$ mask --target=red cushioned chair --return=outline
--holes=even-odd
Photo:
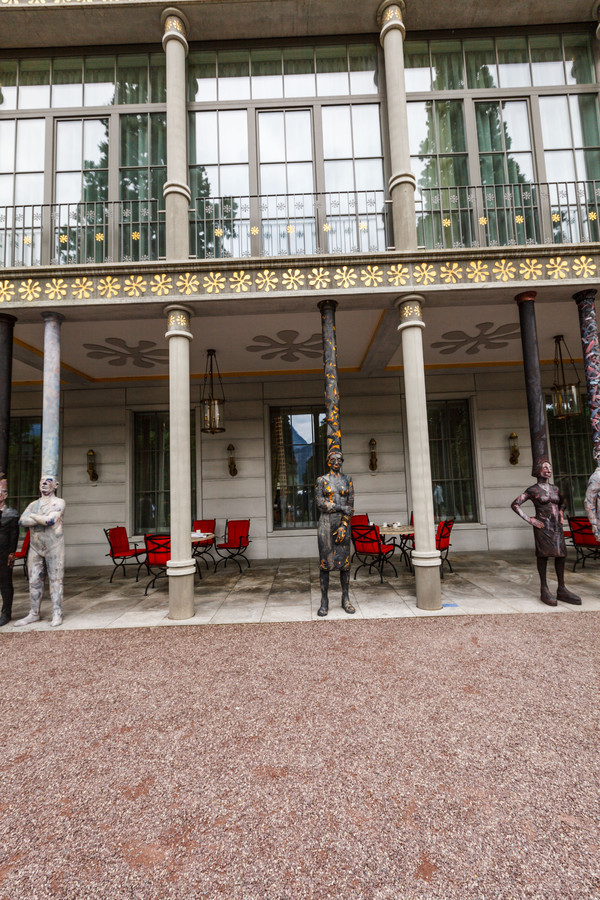
[[[241,573],[242,569],[238,558],[242,558],[250,568],[250,562],[245,555],[250,541],[249,536],[250,520],[227,520],[225,528],[224,541],[215,545],[215,550],[220,558],[215,564],[215,572],[222,561],[226,565],[231,560],[235,562]]]
[[[135,563],[138,567],[136,578],[136,582],[138,579],[140,568],[144,564],[145,550],[138,549],[135,541],[131,547],[125,526],[119,526],[108,529],[103,529],[109,544],[110,549],[107,555],[112,559],[114,567],[111,575],[110,582],[111,584],[116,570],[122,567],[124,578],[126,574],[126,565],[130,563]]]
[[[150,587],[154,587],[158,578],[167,577],[167,563],[171,556],[171,540],[170,535],[163,535],[149,534],[145,536],[146,557],[145,564],[149,574],[152,576],[145,589],[144,593],[146,596]]]
[[[14,561],[14,568],[20,563],[22,563],[25,577],[28,578],[27,561],[27,557],[30,541],[30,531],[28,529],[25,535],[21,548],[15,552]]]
[[[573,517],[569,516],[568,519],[571,536],[576,552],[576,558],[573,568],[574,572],[579,562],[584,568],[586,559],[600,559],[600,544],[596,539],[589,521],[587,517],[583,516],[579,517]]]
[[[215,543],[214,536],[205,540],[197,541],[192,541],[192,555],[198,562],[201,558],[209,569],[207,558],[211,563],[214,567],[215,561],[211,553],[211,548]],[[191,530],[214,535],[216,526],[216,519],[207,520],[194,520]]]
[[[380,582],[383,583],[383,566],[388,563],[393,569],[397,577],[397,570],[391,561],[396,545],[382,542],[379,529],[376,525],[357,525],[351,525],[351,534],[356,556],[361,564],[355,569],[354,579],[361,568],[368,567],[370,573],[374,566],[380,574]]]
[[[356,514],[351,517],[350,523],[351,529],[353,525],[364,525],[366,526],[370,524],[370,520],[368,514]],[[351,558],[351,564],[356,556],[356,549]]]
[[[444,576],[443,568],[445,563],[447,564],[451,573],[454,571],[448,558],[449,549],[451,545],[450,540],[451,533],[454,523],[454,519],[449,519],[439,522],[436,535],[436,548],[440,551],[441,561],[440,571],[442,579]]]

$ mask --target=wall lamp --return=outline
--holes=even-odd
[[[369,442],[370,455],[369,468],[372,473],[377,472],[378,465],[376,451],[377,444],[375,439],[371,438]]]
[[[229,473],[231,477],[235,477],[238,473],[234,456],[235,448],[233,444],[228,444],[227,451],[229,455],[229,459],[228,463]]]
[[[87,451],[87,472],[91,481],[94,482],[98,481],[98,475],[95,469],[95,452],[91,449]]]
[[[510,454],[509,461],[511,465],[517,465],[519,459],[520,453],[518,442],[518,436],[515,432],[511,432],[509,436],[509,444]]]

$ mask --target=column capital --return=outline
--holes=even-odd
[[[399,312],[400,320],[397,330],[400,331],[410,326],[425,328],[425,324],[422,317],[422,310],[425,300],[423,296],[415,293],[401,296],[396,300],[394,305],[398,308]]]
[[[185,15],[179,9],[170,6],[161,13],[161,23],[163,26],[163,33],[162,43],[163,45],[163,50],[170,39],[176,39],[182,43],[187,53],[188,49],[187,34],[189,30],[189,24]]]
[[[17,321],[17,317],[6,313],[0,313],[0,321],[8,325],[13,326]]]
[[[533,291],[526,291],[519,294],[514,298],[518,305],[529,301],[534,302],[538,292],[531,290]]]
[[[578,292],[573,295],[573,298],[578,305],[582,303],[589,302],[593,302],[597,293],[597,290],[593,288],[587,288],[583,290]]]
[[[41,317],[46,321],[49,320],[53,320],[60,323],[65,320],[65,316],[57,312],[45,310],[40,313]]]
[[[170,194],[178,194],[184,197],[189,205],[191,202],[191,191],[187,184],[180,181],[171,180],[169,181],[165,181],[163,185],[163,197],[166,197]]]
[[[181,337],[185,337],[190,340],[194,337],[191,332],[190,322],[193,310],[185,305],[177,303],[178,304],[171,304],[165,307],[164,312],[167,316],[167,330],[165,337],[169,339],[176,336]]]
[[[406,31],[404,23],[404,17],[406,6],[404,0],[384,0],[380,4],[377,13],[377,21],[380,27],[380,40],[383,44],[384,37],[390,29],[399,29],[404,39]]]
[[[318,303],[318,308],[321,312],[327,309],[330,309],[334,311],[337,309],[338,303],[337,301],[331,298],[326,299],[322,300]]]

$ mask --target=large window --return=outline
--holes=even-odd
[[[317,519],[314,491],[315,479],[326,471],[326,416],[322,407],[273,407],[270,412],[271,428],[271,461],[273,524],[273,530],[316,527]]]
[[[134,420],[134,532],[139,534],[169,532],[170,527],[170,491],[169,412],[135,412]],[[190,431],[191,437],[192,521],[195,517],[196,474],[195,457],[195,439],[194,414],[192,410]]]
[[[10,426],[8,469],[7,473],[9,494],[8,503],[21,514],[29,503],[38,498],[41,467],[41,436],[42,426],[40,417],[11,417]]]
[[[560,489],[565,499],[567,511],[571,516],[584,514],[584,499],[590,475],[596,468],[592,453],[593,449],[593,437],[591,429],[589,409],[584,397],[582,400],[582,413],[577,416],[560,419],[554,418],[551,401],[548,397],[546,404],[549,438],[553,469],[553,481]]]
[[[427,401],[429,437],[435,520],[452,518],[457,522],[474,522],[478,521],[472,436],[468,400]]]

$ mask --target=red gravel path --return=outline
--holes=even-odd
[[[600,824],[598,790],[598,673],[600,614],[538,615],[239,626],[19,634],[1,639],[0,900],[213,900],[339,900],[410,900],[414,898],[508,900],[582,900],[600,897]]]

